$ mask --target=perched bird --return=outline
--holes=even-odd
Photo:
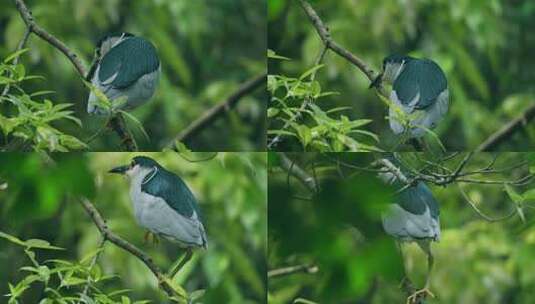
[[[371,83],[370,88],[378,85],[383,81],[392,85],[392,90],[390,95],[390,99],[392,103],[389,108],[389,119],[390,127],[395,134],[399,134],[405,132],[407,127],[409,127],[408,133],[411,138],[417,138],[421,137],[426,133],[425,129],[433,129],[445,115],[449,106],[449,93],[447,80],[443,71],[435,62],[429,59],[419,59],[408,56],[400,55],[390,55],[383,60],[383,72]],[[406,123],[401,119],[402,115],[408,118]],[[407,115],[400,114],[402,112]]]
[[[120,109],[131,110],[148,101],[153,95],[157,86],[161,69],[159,59],[155,48],[149,41],[129,33],[123,33],[116,35],[110,34],[101,39],[98,43],[95,53],[95,59],[86,78],[108,98],[112,105],[113,110]],[[92,90],[89,96],[87,111],[91,114],[108,114],[109,110],[100,106],[98,98]],[[122,102],[117,101],[122,97]]]
[[[431,251],[431,241],[440,241],[440,222],[439,218],[440,210],[439,206],[428,186],[424,183],[420,181],[413,185],[406,185],[407,177],[401,168],[401,164],[392,156],[380,160],[382,171],[379,175],[380,179],[398,190],[395,198],[383,216],[383,227],[387,234],[392,235],[398,242],[416,242],[420,248],[424,251],[428,258],[428,269],[424,288],[418,290],[407,299],[407,303],[417,303],[418,299],[428,295],[433,296],[429,289],[430,279],[434,261],[433,255]]]
[[[130,196],[137,222],[141,226],[147,229],[154,234],[175,242],[187,249],[185,256],[180,263],[173,267],[171,273],[172,277],[192,256],[192,249],[196,247],[207,248],[207,239],[199,208],[196,199],[184,181],[178,176],[164,168],[151,158],[143,156],[136,156],[130,164],[114,168],[108,172],[126,175],[130,181]]]

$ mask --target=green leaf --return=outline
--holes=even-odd
[[[270,118],[274,117],[280,113],[280,110],[276,108],[270,108],[267,110],[267,114],[268,118]]]
[[[8,234],[0,231],[0,237],[6,239],[11,242],[21,246],[26,246],[26,243],[23,241],[14,236]]]
[[[140,130],[148,142],[149,141],[150,141],[149,137],[142,124],[136,117],[129,113],[125,111],[119,110],[118,112],[123,114],[133,122],[136,127]]]
[[[31,49],[27,48],[22,49],[18,50],[11,54],[6,57],[3,62],[6,63],[8,63],[16,58],[29,51]]]
[[[48,241],[40,239],[30,239],[24,242],[24,244],[29,248],[47,249],[52,250],[64,250],[64,248],[54,246],[50,245],[50,244]]]
[[[83,284],[87,282],[87,281],[88,280],[80,278],[71,276],[63,279],[61,283],[61,286],[73,286]]]
[[[524,202],[527,201],[535,201],[535,189],[532,189],[528,190],[522,194],[522,198]]]
[[[271,59],[284,60],[291,60],[290,58],[282,56],[276,54],[276,52],[270,49],[268,49],[267,52],[267,57]]]
[[[517,204],[522,202],[523,201],[523,197],[514,190],[510,185],[506,184],[504,184],[504,187],[507,193],[513,202],[517,203]]]
[[[302,74],[299,78],[299,80],[302,80],[309,76],[316,73],[316,71],[320,69],[325,66],[322,63],[311,68]]]

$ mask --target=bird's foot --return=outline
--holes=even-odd
[[[151,232],[152,231],[146,231],[144,238],[144,242],[145,244],[150,242],[152,237],[152,243],[156,245],[157,244],[159,243],[159,239],[157,235],[156,234]]]
[[[414,290],[414,287],[412,281],[406,276],[404,276],[400,282],[398,287],[403,290]]]
[[[428,296],[432,298],[436,297],[435,296],[426,286],[425,288],[418,290],[411,295],[407,298],[406,304],[414,304],[419,303],[419,300],[427,298]]]

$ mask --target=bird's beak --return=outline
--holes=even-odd
[[[120,166],[112,169],[107,173],[124,174],[130,169],[130,166],[128,165],[123,165],[125,166]]]
[[[378,87],[381,83],[383,75],[383,73],[380,73],[374,80],[370,85],[369,88],[370,89],[374,87]]]

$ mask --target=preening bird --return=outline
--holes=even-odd
[[[383,227],[386,233],[392,236],[399,242],[416,242],[420,248],[424,251],[428,258],[428,269],[424,288],[418,290],[407,299],[407,303],[416,303],[420,297],[424,297],[428,295],[433,296],[429,289],[432,267],[433,269],[434,259],[431,250],[431,241],[440,241],[440,208],[431,191],[425,183],[420,181],[413,185],[408,186],[400,180],[400,176],[406,179],[407,177],[403,171],[399,162],[393,157],[388,157],[381,160],[382,168],[383,172],[378,175],[384,182],[393,186],[398,189],[398,193],[383,216]]]
[[[131,110],[148,101],[153,95],[157,86],[161,69],[159,59],[155,47],[147,40],[129,33],[122,33],[117,35],[111,34],[106,36],[99,41],[95,53],[95,59],[86,78],[109,99],[114,110],[118,109]],[[92,90],[89,96],[87,109],[88,113],[101,115],[108,114],[108,110],[99,105],[99,100]]]
[[[126,175],[130,181],[130,196],[137,223],[157,236],[161,236],[187,249],[184,258],[171,269],[171,277],[191,258],[193,248],[199,247],[207,248],[207,238],[197,201],[190,189],[180,177],[164,168],[153,159],[143,156],[138,156],[133,158],[132,162],[128,165],[117,167],[108,172]]]
[[[408,133],[411,138],[417,138],[421,137],[426,133],[426,129],[434,129],[446,114],[449,106],[449,91],[446,76],[440,67],[433,61],[429,59],[419,59],[408,56],[400,55],[390,55],[383,60],[383,71],[372,83],[370,87],[378,86],[383,81],[392,85],[392,90],[390,95],[389,120],[391,130],[396,134],[400,134],[406,131],[407,126],[409,128]],[[407,117],[407,122],[403,123],[402,116]]]

